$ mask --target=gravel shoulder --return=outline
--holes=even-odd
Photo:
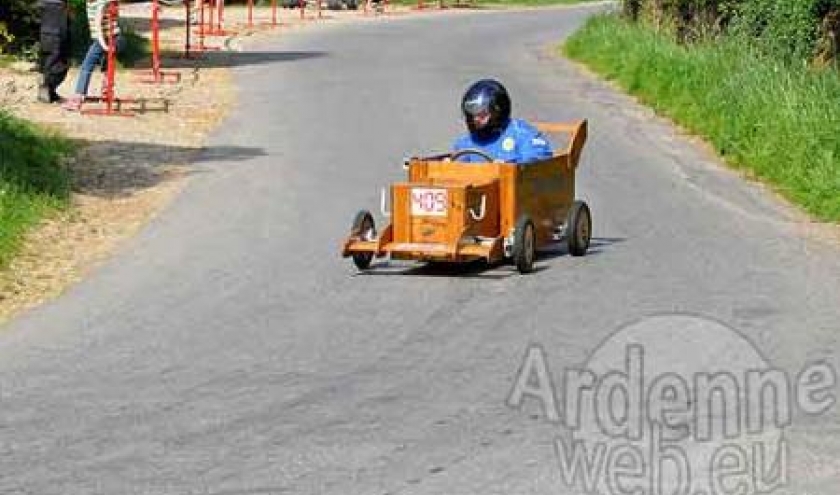
[[[0,271],[0,323],[59,295],[106,259],[127,239],[134,235],[168,204],[189,179],[191,162],[201,150],[207,136],[222,120],[236,102],[236,92],[230,72],[239,51],[252,41],[271,36],[282,36],[294,30],[324,27],[337,22],[358,22],[384,20],[389,16],[364,15],[360,12],[321,11],[321,19],[313,9],[302,20],[297,10],[278,9],[280,25],[275,28],[260,25],[271,20],[270,8],[255,8],[254,27],[248,28],[245,8],[225,9],[226,28],[233,33],[223,37],[207,38],[206,44],[223,48],[195,59],[182,58],[185,13],[181,7],[167,7],[161,13],[161,43],[164,70],[179,74],[180,80],[173,84],[146,84],[141,81],[149,66],[118,71],[117,96],[136,100],[126,105],[126,109],[140,109],[134,117],[107,117],[65,112],[56,105],[46,105],[35,102],[38,75],[25,66],[0,69],[0,106],[18,116],[56,130],[81,144],[79,153],[70,163],[73,185],[71,208],[46,219],[28,235],[21,252],[6,270]],[[149,4],[124,5],[122,15],[140,35],[149,36]],[[65,96],[71,92],[78,72],[74,68],[59,91]],[[93,95],[101,84],[100,74],[95,74],[91,86]]]

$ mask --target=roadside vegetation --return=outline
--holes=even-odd
[[[38,55],[39,21],[39,2],[30,0],[1,0],[0,5],[0,66],[11,57],[35,62]],[[90,36],[85,5],[85,0],[69,0],[73,12],[71,23],[71,36],[73,59],[74,63],[80,63],[89,47]],[[149,43],[147,39],[137,34],[128,23],[121,21],[120,27],[125,39],[124,49],[118,54],[118,61],[122,67],[131,67],[150,55]]]
[[[71,178],[65,163],[74,152],[74,146],[69,140],[15,117],[0,109],[0,268],[5,267],[19,248],[28,229],[49,214],[67,207],[69,203]],[[30,0],[3,0],[0,4],[0,69],[20,60],[35,62],[38,51],[38,3]],[[79,64],[90,41],[83,0],[71,0],[75,13],[71,27],[74,61]],[[125,24],[122,28],[127,42],[119,57],[121,66],[131,66],[148,56],[148,42]]]
[[[18,249],[27,230],[46,215],[67,207],[71,188],[65,160],[73,153],[73,144],[68,140],[40,129],[29,123],[16,118],[0,110],[0,267],[5,267]]]
[[[706,138],[729,163],[764,181],[819,219],[840,222],[840,72],[838,68],[837,45],[840,34],[840,0],[796,0],[725,2],[682,0],[654,3],[626,1],[621,14],[595,16],[563,45],[565,53],[615,82],[687,129]]]

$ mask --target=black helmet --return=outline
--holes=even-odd
[[[476,82],[469,87],[462,98],[461,107],[467,127],[475,139],[488,139],[500,133],[506,126],[511,114],[511,102],[508,92],[500,82],[492,79],[483,79]],[[474,121],[474,117],[484,112],[489,112],[490,120],[485,126],[477,127]]]

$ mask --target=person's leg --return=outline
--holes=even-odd
[[[56,55],[55,47],[50,38],[53,38],[42,33],[40,41],[39,60],[39,66],[41,77],[37,96],[38,102],[46,103],[50,103],[50,91],[48,83],[51,64]]]
[[[69,25],[65,25],[66,29],[61,33],[60,40],[58,58],[58,62],[54,68],[52,79],[52,96],[54,100],[60,99],[57,92],[57,88],[65,81],[69,71],[72,52],[72,48],[70,36]]]
[[[118,57],[123,50],[126,43],[125,38],[121,34],[117,34],[114,39],[116,51],[115,54]],[[103,54],[101,60],[100,70],[102,73],[106,73],[108,69],[108,53],[107,49],[103,49]]]
[[[48,103],[54,101],[55,89],[60,82],[57,77],[67,68],[62,56],[62,36],[66,33],[67,21],[67,13],[62,4],[50,2],[41,4],[40,47],[40,70],[42,77],[38,93],[38,100]]]
[[[101,63],[104,51],[99,42],[94,40],[91,44],[82,63],[78,80],[76,86],[76,94],[84,97],[87,95],[92,74],[97,65]]]
[[[43,87],[39,93],[39,100],[43,100],[45,96],[50,103],[58,101],[60,98],[57,92],[57,88],[65,80],[69,65],[69,60],[64,55],[61,48],[61,39],[57,36],[51,36],[47,38],[42,37],[42,43],[46,42],[47,49],[43,54],[43,63],[42,67],[43,77]]]
[[[93,40],[90,45],[81,65],[80,70],[75,89],[75,94],[68,99],[63,106],[64,109],[73,111],[79,110],[87,94],[89,87],[93,71],[101,61],[104,51],[98,41]]]

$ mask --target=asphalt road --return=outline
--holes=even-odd
[[[241,103],[212,139],[183,195],[117,256],[65,296],[17,320],[0,333],[0,492],[7,494],[516,494],[581,493],[587,488],[578,477],[567,486],[557,443],[571,439],[568,424],[554,422],[534,394],[546,390],[537,365],[546,363],[563,406],[569,404],[564,370],[604,363],[594,356],[616,330],[656,315],[681,315],[730,328],[729,338],[706,328],[686,335],[683,328],[653,328],[641,341],[650,359],[693,364],[693,371],[717,372],[744,361],[743,355],[726,353],[745,342],[800,389],[784,429],[786,485],[774,493],[836,495],[840,480],[840,408],[836,403],[840,298],[840,248],[811,230],[766,191],[717,166],[705,150],[635,104],[554,55],[552,47],[593,12],[593,8],[497,13],[448,13],[359,22],[299,31],[262,44],[236,68]],[[558,249],[540,259],[536,274],[519,277],[511,267],[446,269],[382,263],[374,274],[360,275],[337,251],[354,213],[361,208],[378,209],[379,188],[402,176],[402,156],[445,150],[460,129],[459,95],[473,79],[496,76],[510,88],[518,116],[548,120],[590,119],[591,133],[578,178],[578,195],[589,202],[594,216],[594,244],[588,257],[572,258]],[[521,366],[531,378],[521,407],[509,407]],[[631,414],[620,394],[611,397],[614,423]],[[647,475],[590,490],[643,486]],[[522,361],[528,349],[542,349],[544,360]],[[620,466],[633,468],[634,456],[609,458]],[[797,374],[822,362],[819,374]],[[641,466],[667,465],[659,456]],[[737,488],[732,478],[717,487]]]

